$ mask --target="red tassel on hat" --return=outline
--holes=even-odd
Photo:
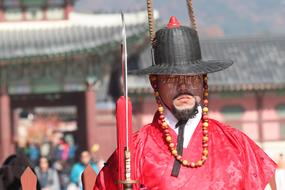
[[[167,28],[176,28],[180,27],[181,24],[180,23],[176,17],[175,16],[171,16],[169,22],[167,26]]]

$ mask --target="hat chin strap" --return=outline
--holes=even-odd
[[[152,47],[154,45],[155,33],[154,22],[153,5],[153,0],[147,0],[147,10],[148,18],[149,30],[149,34]],[[196,19],[194,13],[192,0],[187,0],[188,12],[188,13],[192,28],[197,31],[196,23]]]
[[[151,49],[151,54],[152,62],[152,66],[155,66],[155,61],[154,54],[154,50],[152,46]]]

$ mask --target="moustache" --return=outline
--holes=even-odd
[[[184,92],[182,93],[178,93],[178,94],[174,96],[172,100],[174,100],[180,96],[183,95],[189,95],[193,97],[195,96],[191,93],[189,92]]]

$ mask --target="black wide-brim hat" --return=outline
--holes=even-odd
[[[227,68],[233,64],[233,61],[229,60],[201,60],[201,52],[198,35],[196,31],[189,27],[181,26],[175,17],[172,17],[169,22],[167,27],[164,28],[157,31],[155,37],[153,45],[153,61],[152,66],[144,69],[130,71],[131,74],[147,74],[149,75],[153,74],[158,75],[197,75],[211,73],[223,70]]]

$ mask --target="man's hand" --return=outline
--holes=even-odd
[[[271,190],[277,190],[275,178],[275,173],[271,178],[269,182],[269,184],[271,188]]]

